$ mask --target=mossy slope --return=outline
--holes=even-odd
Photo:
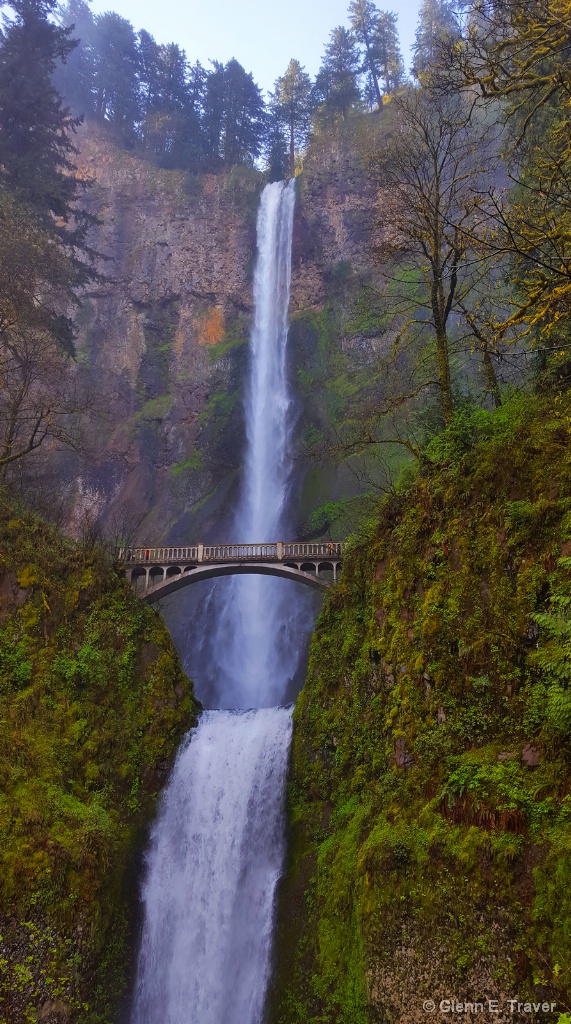
[[[532,1020],[506,1002],[513,997],[557,1001],[558,1011],[543,1016],[552,1021],[569,1006],[571,985],[571,558],[571,398],[562,395],[514,400],[493,415],[484,412],[462,417],[430,446],[420,477],[406,494],[384,501],[379,519],[346,557],[342,581],[326,600],[314,638],[307,682],[296,706],[289,802],[291,837],[289,858],[279,906],[275,980],[270,1009],[271,1024],[392,1024],[429,1019],[421,1006],[426,999],[499,1000],[500,1013],[479,1015],[487,1020]]]
[[[167,631],[156,614],[136,598],[101,548],[64,541],[57,531],[0,498],[0,996],[5,1021],[81,1022],[102,1024],[114,1020],[128,978],[136,917],[135,867],[143,832],[181,736],[193,722],[198,708]]]

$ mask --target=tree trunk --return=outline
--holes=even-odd
[[[375,67],[370,48],[370,44],[368,36],[365,36],[365,42],[367,53],[367,58],[377,100],[378,108],[380,111],[382,104],[382,99]]]
[[[294,126],[293,121],[290,125],[290,176],[293,178],[295,175],[295,149],[294,130]]]
[[[445,424],[449,425],[453,417],[453,403],[449,356],[447,336],[445,332],[438,332],[436,338],[436,342],[438,373],[438,377],[441,395],[441,406]]]
[[[486,337],[477,326],[473,316],[466,310],[464,306],[460,306],[471,329],[473,334],[477,341],[481,352],[484,375],[489,393],[496,408],[501,405],[501,394],[498,380],[491,357],[488,343]]]
[[[493,403],[496,408],[501,405],[501,398],[499,384],[487,344],[485,341],[480,343],[485,380],[488,388],[488,392],[491,396]]]
[[[453,416],[453,404],[449,352],[446,325],[452,303],[455,274],[453,273],[450,292],[447,299],[444,293],[440,246],[440,227],[438,218],[435,219],[434,240],[431,261],[432,270],[431,291],[431,303],[436,340],[436,353],[438,372],[438,378],[441,395],[441,404],[444,420],[447,426],[451,421]]]

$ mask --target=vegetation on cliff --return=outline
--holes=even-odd
[[[291,833],[289,861],[281,898],[277,938],[277,971],[270,1018],[277,1024],[421,1020],[423,999],[500,1000],[500,1019],[513,1019],[507,999],[554,1001],[560,1014],[569,1009],[571,958],[571,851],[570,847],[571,705],[569,646],[571,589],[571,395],[561,391],[511,399],[495,412],[467,411],[456,415],[450,427],[429,445],[413,485],[385,499],[367,534],[354,542],[346,557],[342,580],[325,602],[314,639],[307,682],[296,706],[289,802]]]
[[[0,506],[0,997],[6,1022],[61,1021],[101,1024],[113,1020],[127,983],[136,930],[135,867],[147,823],[181,737],[194,721],[198,708],[167,631],[157,614],[137,599],[100,544],[66,542],[56,530],[1,497]]]

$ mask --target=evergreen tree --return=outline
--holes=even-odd
[[[73,159],[76,151],[71,138],[81,119],[72,117],[52,83],[57,61],[65,61],[75,46],[69,28],[59,26],[50,19],[56,3],[51,0],[13,0],[14,18],[4,20],[4,32],[0,47],[0,233],[3,241],[0,280],[0,363],[14,367],[13,381],[24,368],[24,350],[39,353],[51,345],[72,354],[74,330],[71,319],[62,312],[71,304],[78,288],[98,277],[93,270],[94,254],[87,242],[87,232],[95,219],[78,205],[87,183],[76,174]],[[35,357],[25,370],[33,375],[39,369]],[[33,398],[33,390],[26,393]]]
[[[447,42],[457,39],[459,35],[452,0],[422,0],[419,12],[419,17],[413,50],[414,58],[413,73],[417,79],[442,58],[442,48]]]
[[[155,89],[147,120],[146,132],[148,148],[152,149],[162,166],[174,166],[181,160],[179,154],[184,147],[183,134],[187,127],[186,109],[189,101],[186,76],[187,72],[186,53],[175,44],[167,44],[158,47],[156,58],[156,68]]]
[[[265,129],[265,111],[261,91],[255,83],[252,74],[247,73],[237,60],[231,59],[224,68],[224,111],[222,145],[222,158],[226,166],[241,163],[251,163],[261,153]]]
[[[378,71],[378,78],[383,81],[386,94],[394,93],[403,82],[405,75],[404,63],[401,52],[397,24],[397,16],[394,12],[380,11],[374,35],[373,52],[374,63]]]
[[[369,74],[377,104],[380,108],[382,100],[379,84],[379,76],[375,51],[375,47],[379,17],[379,12],[372,0],[351,0],[349,7],[350,25],[357,40],[365,49],[365,66]]]
[[[188,82],[188,92],[189,98],[194,110],[198,114],[202,107],[205,94],[206,86],[207,72],[197,60],[194,65],[189,69]]]
[[[93,100],[92,77],[93,73],[91,49],[95,32],[93,15],[85,0],[67,0],[66,4],[59,7],[57,11],[58,22],[64,28],[69,28],[77,42],[76,46],[70,53],[64,63],[60,61],[56,67],[52,81],[56,88],[69,103],[73,111],[81,115],[93,113]]]
[[[3,187],[33,208],[43,223],[53,224],[53,217],[68,221],[80,188],[79,183],[73,172],[72,158],[75,150],[70,138],[79,123],[62,104],[61,99],[51,80],[58,61],[65,61],[77,44],[71,38],[71,29],[59,27],[48,19],[55,7],[55,0],[13,0],[14,19],[4,18],[4,34],[0,47],[0,181]]]
[[[204,90],[203,113],[202,122],[204,153],[207,166],[214,170],[221,162],[222,137],[224,118],[225,96],[224,66],[221,62],[213,61],[211,71],[207,73]]]
[[[356,48],[355,37],[345,28],[340,26],[332,30],[322,63],[315,83],[314,96],[328,113],[339,113],[345,118],[351,106],[361,97],[357,84],[357,77],[360,65],[360,58]]]
[[[148,118],[156,107],[159,93],[160,63],[160,48],[152,35],[145,30],[141,30],[138,34],[138,58],[139,98],[141,118],[141,134],[144,145],[146,133],[148,129]]]
[[[94,108],[97,117],[110,123],[118,137],[126,144],[132,144],[135,137],[135,124],[140,116],[138,88],[139,59],[136,36],[132,24],[113,12],[108,12],[95,19],[96,30],[93,45],[93,70]]]
[[[292,59],[283,77],[277,79],[272,99],[272,104],[276,113],[288,134],[289,142],[289,170],[292,177],[295,173],[295,151],[303,146],[307,138],[309,128],[312,105],[312,84],[309,76],[297,60]]]
[[[271,107],[268,114],[265,147],[266,164],[269,182],[284,180],[287,176],[289,164],[288,145],[285,137],[281,120],[277,114],[275,108]]]

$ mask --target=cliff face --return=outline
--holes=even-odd
[[[259,172],[242,167],[217,176],[159,170],[133,155],[115,149],[100,128],[89,124],[80,135],[80,168],[94,183],[87,200],[102,222],[93,237],[93,246],[107,258],[101,269],[106,278],[87,293],[78,314],[79,371],[91,386],[95,424],[81,468],[74,460],[67,465],[71,483],[75,479],[77,512],[100,513],[108,520],[134,523],[143,515],[140,538],[181,541],[223,533],[236,494],[243,443],[242,400],[247,363],[247,344],[251,323],[256,214],[263,181]],[[292,311],[295,318],[323,310],[337,264],[357,273],[368,274],[375,237],[374,218],[376,198],[354,139],[323,139],[315,141],[299,183],[293,251]],[[300,374],[314,358],[314,344],[293,327],[292,386],[300,391]]]
[[[390,233],[381,211],[388,211],[392,201],[389,193],[378,188],[368,169],[368,160],[386,127],[383,114],[369,114],[362,118],[353,119],[334,133],[316,136],[309,147],[304,160],[295,228],[292,259],[292,316],[311,309],[321,310],[331,295],[331,284],[336,268],[343,266],[358,278],[375,281],[374,256]]]
[[[385,501],[367,538],[346,554],[341,581],[327,597],[315,633],[306,685],[296,704],[289,793],[290,847],[278,914],[275,981],[269,1018],[272,1024],[404,1024],[451,1017],[450,1001],[482,1003],[478,1017],[484,1021],[556,1020],[569,1007],[571,956],[571,855],[569,833],[571,766],[571,689],[569,663],[571,579],[571,468],[568,456],[571,399],[567,394],[539,399],[517,399],[492,415],[481,411],[459,422],[429,446],[422,474],[408,492]]]
[[[261,182],[256,172],[237,171],[224,176],[193,176],[156,169],[134,156],[115,150],[97,129],[90,125],[81,136],[80,167],[95,182],[88,201],[102,221],[93,238],[94,247],[109,259],[101,265],[107,279],[88,292],[80,308],[78,346],[82,371],[103,395],[95,416],[100,437],[92,439],[95,457],[88,457],[80,488],[85,505],[92,501],[96,509],[130,506],[149,514],[144,528],[147,536],[161,537],[220,484],[220,461],[227,476],[239,462],[239,440],[234,429],[225,433],[228,420],[237,403],[237,393],[244,370],[244,350],[251,314],[251,278],[255,247],[255,217]]]

